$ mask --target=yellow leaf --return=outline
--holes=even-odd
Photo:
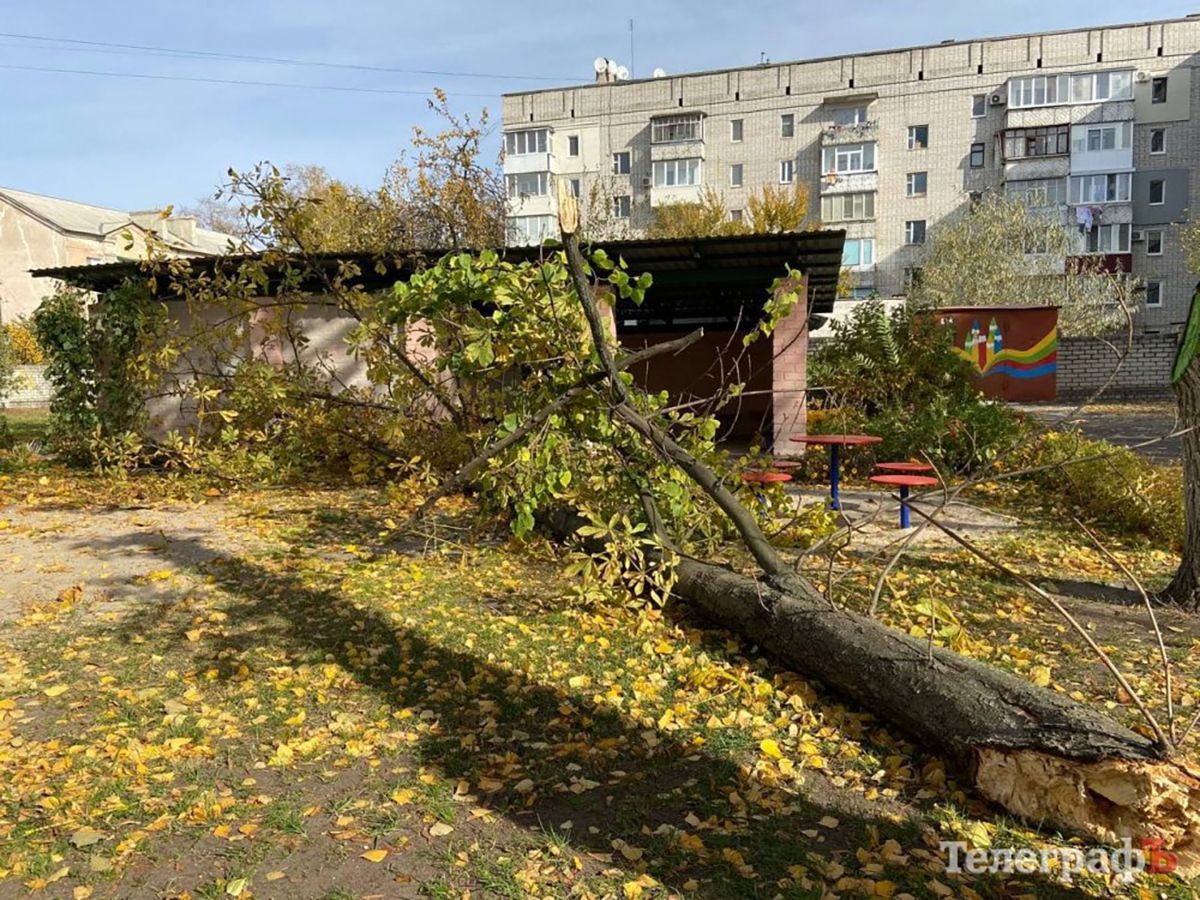
[[[639,900],[643,895],[643,890],[641,885],[636,881],[631,881],[624,884],[623,889],[623,893],[626,900]]]
[[[202,631],[199,629],[192,629],[185,632],[185,636],[189,642],[195,642],[199,641],[202,635]]]
[[[244,878],[238,878],[229,882],[226,886],[225,893],[230,896],[235,898],[241,896],[245,889],[248,881]]]
[[[72,895],[73,900],[86,900],[93,894],[93,888],[89,886],[80,885],[73,888]]]
[[[430,829],[431,836],[438,837],[448,835],[454,831],[453,827],[445,823],[435,823]]]
[[[47,696],[52,698],[60,696],[68,690],[69,686],[64,684],[60,684],[44,689],[43,693]]]
[[[253,835],[258,829],[258,825],[254,823],[245,823],[238,827],[238,831],[242,834],[248,836]]]
[[[818,824],[823,827],[831,829],[836,828],[840,825],[840,820],[831,816],[825,816],[819,820]]]
[[[361,858],[373,863],[378,863],[387,857],[388,853],[387,849],[373,849],[365,852],[361,854]]]
[[[395,790],[391,793],[390,798],[393,802],[399,805],[406,805],[411,802],[415,792],[411,789],[403,788]]]
[[[766,756],[773,759],[781,759],[782,753],[776,741],[772,739],[766,739],[760,742],[761,752]]]
[[[1038,686],[1045,687],[1049,685],[1051,680],[1051,671],[1049,667],[1045,666],[1035,666],[1031,668],[1030,673],[1033,683]]]
[[[268,872],[265,877],[267,881],[275,881],[286,877],[284,872],[280,870],[273,870],[275,871]]]

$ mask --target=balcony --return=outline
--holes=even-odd
[[[822,131],[821,138],[822,147],[849,143],[856,143],[877,141],[879,131],[878,122],[873,120],[864,122],[849,124],[836,124],[825,127]]]
[[[525,174],[544,171],[551,172],[555,171],[553,154],[546,152],[515,155],[505,155],[503,162],[503,170],[506,175]]]

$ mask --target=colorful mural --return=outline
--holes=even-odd
[[[1054,327],[1031,347],[1023,350],[1005,349],[1003,333],[995,317],[992,317],[985,334],[978,319],[973,320],[961,347],[955,348],[959,355],[972,364],[980,376],[1004,374],[1021,379],[1037,378],[1055,372],[1057,367],[1057,328]]]

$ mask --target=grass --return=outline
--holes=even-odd
[[[49,411],[45,408],[6,408],[0,410],[0,417],[7,421],[8,427],[14,441],[22,444],[34,441],[40,442],[44,440],[49,418]]]
[[[813,684],[760,658],[756,650],[677,611],[581,606],[552,549],[476,532],[439,549],[401,552],[377,541],[385,520],[404,513],[375,493],[282,490],[227,501],[228,531],[245,543],[178,585],[179,602],[106,604],[92,591],[74,606],[49,601],[0,629],[0,878],[33,891],[83,884],[94,856],[112,863],[105,882],[119,894],[167,888],[156,876],[203,896],[220,896],[239,877],[257,894],[316,897],[390,895],[399,880],[434,896],[713,897],[935,894],[934,880],[960,896],[1055,896],[1059,888],[1035,878],[962,880],[941,872],[937,841],[963,838],[1035,846],[1065,840],[1001,817],[961,789],[943,763]],[[1051,686],[1134,723],[1085,655],[1013,585],[984,572],[957,551],[937,549],[906,557],[890,580],[884,618],[905,631],[930,627],[923,600],[951,596],[960,629],[942,640],[1029,678],[1048,667]],[[1101,557],[1064,533],[1047,528],[993,543],[1019,568],[1097,580],[1108,570]],[[97,504],[104,491],[55,475],[42,485],[34,471],[6,483],[25,505]],[[1151,646],[1118,638],[1095,626],[1149,697],[1158,689]],[[1131,545],[1117,550],[1150,578],[1170,569],[1171,557]],[[1189,685],[1200,683],[1200,654],[1190,633],[1173,646]],[[136,481],[104,489],[149,498],[189,496],[181,487]],[[857,603],[877,571],[869,564],[841,582],[841,601]],[[111,547],[137,544],[132,530],[105,537]],[[83,828],[103,835],[84,848],[70,842]],[[1154,889],[1181,897],[1191,888],[1166,880]],[[194,540],[227,549],[230,537],[215,533]],[[4,512],[19,527],[20,505]]]

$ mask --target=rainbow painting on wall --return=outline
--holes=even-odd
[[[1027,349],[1017,350],[1004,347],[1004,335],[994,316],[985,331],[977,318],[973,321],[960,346],[955,347],[956,352],[972,365],[980,377],[1003,374],[1020,379],[1034,379],[1056,372],[1058,343],[1056,326]]]

